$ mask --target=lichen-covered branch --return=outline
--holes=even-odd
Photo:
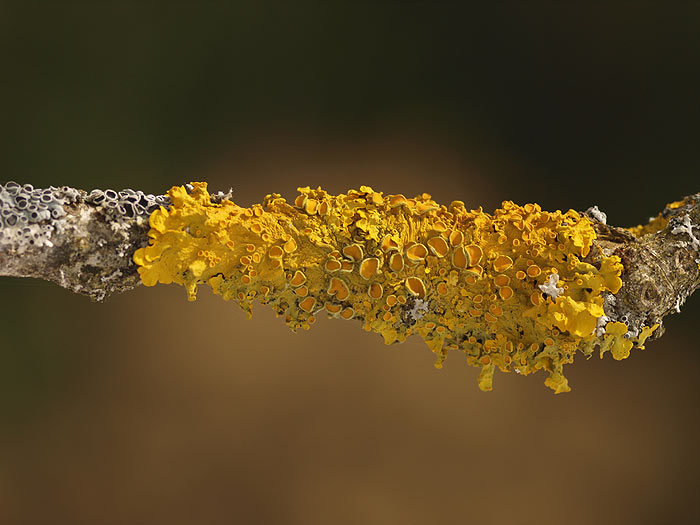
[[[12,181],[0,186],[0,276],[32,277],[51,281],[74,292],[86,295],[99,302],[113,294],[130,290],[141,283],[133,257],[135,250],[148,244],[149,216],[161,206],[170,206],[169,197],[162,195],[156,196],[133,190],[94,190],[89,193],[65,186],[36,189],[30,184],[20,185]],[[220,193],[211,197],[215,202],[231,195]]]
[[[545,383],[558,393],[570,390],[562,369],[577,353],[610,352],[616,360],[627,357],[631,349],[661,335],[663,317],[678,310],[688,296],[700,286],[700,193],[671,204],[647,225],[626,229],[605,225],[605,216],[595,207],[583,212],[543,212],[537,204],[519,206],[507,201],[492,214],[466,208],[461,201],[439,206],[427,193],[412,199],[399,195],[383,195],[366,186],[335,197],[319,189],[302,188],[292,204],[274,193],[250,208],[238,207],[227,194],[210,195],[204,182],[170,189],[167,196],[152,196],[130,190],[86,193],[68,188],[41,190],[10,183],[0,187],[0,275],[39,277],[99,300],[140,284],[173,283],[184,285],[191,300],[195,300],[197,285],[206,284],[225,299],[235,301],[250,314],[254,301],[271,306],[293,330],[310,327],[322,311],[333,317],[361,320],[365,330],[381,333],[387,344],[404,341],[411,333],[420,335],[436,355],[438,368],[450,349],[464,352],[468,363],[481,368],[479,387],[489,391],[495,369],[527,374],[543,369],[550,373]]]

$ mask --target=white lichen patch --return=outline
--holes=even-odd
[[[157,196],[129,189],[125,189],[118,192],[114,190],[102,190],[94,189],[85,197],[85,201],[93,205],[111,221],[110,225],[113,232],[124,234],[126,230],[134,224],[140,226],[146,223],[150,214],[161,206],[169,206],[169,198],[162,195]]]
[[[429,304],[427,300],[417,299],[414,304],[412,308],[407,312],[407,317],[411,322],[415,322],[421,319],[425,316],[429,309]]]
[[[680,224],[678,224],[672,229],[671,233],[676,234],[687,234],[690,238],[690,248],[700,251],[700,239],[696,237],[692,229],[698,226],[693,225],[690,216],[686,214],[680,220]],[[700,256],[694,260],[696,264],[700,265]],[[677,312],[681,312],[678,306],[677,308]]]
[[[598,318],[595,329],[595,335],[598,337],[602,337],[605,333],[607,324],[610,320],[609,316],[603,315]]]
[[[607,215],[599,209],[597,205],[591,207],[586,210],[586,213],[603,224],[607,224]]]
[[[123,275],[122,274],[121,270],[116,270],[115,272],[107,276],[101,278],[102,282],[108,282],[119,278]]]
[[[559,281],[559,275],[556,273],[552,273],[549,277],[548,281],[544,284],[538,286],[542,292],[548,295],[554,300],[564,293],[564,288],[560,287],[556,287]]]
[[[700,250],[700,240],[694,235],[693,230],[694,226],[689,215],[685,215],[680,219],[680,223],[675,226],[671,231],[672,234],[687,234],[690,238],[690,244],[693,249]]]
[[[682,304],[684,304],[686,298],[679,295],[676,299],[675,306],[674,304],[674,309],[676,313],[680,313]]]
[[[0,185],[0,243],[11,247],[17,254],[22,254],[31,247],[50,248],[54,245],[50,239],[56,233],[62,232],[65,226],[65,214],[64,205],[75,202],[78,191],[67,187],[58,188],[36,189],[30,184],[20,185],[14,182],[9,182],[4,185]]]

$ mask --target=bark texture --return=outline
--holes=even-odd
[[[617,255],[621,258],[624,268],[622,275],[623,286],[617,294],[608,296],[605,307],[606,315],[612,320],[623,322],[628,325],[631,334],[635,334],[642,324],[652,325],[658,322],[660,326],[650,339],[656,339],[664,333],[662,320],[667,315],[681,312],[680,308],[689,296],[700,287],[700,192],[666,206],[662,212],[645,226],[629,229],[618,228],[592,218],[598,236],[588,257],[594,260],[602,255]]]

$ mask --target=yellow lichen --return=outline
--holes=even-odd
[[[226,300],[236,301],[250,315],[254,299],[271,306],[293,330],[308,329],[322,309],[330,316],[362,320],[366,330],[381,333],[387,344],[403,341],[414,333],[423,338],[436,356],[436,366],[440,367],[449,349],[461,349],[468,364],[481,368],[478,381],[481,390],[491,390],[494,370],[527,374],[543,369],[550,373],[545,383],[557,393],[570,390],[562,371],[563,365],[571,362],[577,349],[590,356],[597,344],[616,359],[624,359],[635,344],[640,347],[657,327],[643,327],[637,338],[626,338],[628,328],[622,323],[609,322],[602,336],[595,335],[599,320],[604,319],[603,294],[617,293],[622,285],[620,258],[611,255],[594,264],[584,261],[596,236],[590,220],[574,211],[543,212],[537,204],[516,205],[508,200],[492,214],[466,208],[461,200],[441,207],[426,194],[410,199],[402,195],[384,195],[365,186],[334,197],[319,189],[302,188],[292,205],[276,194],[266,196],[262,204],[245,209],[226,199],[213,204],[205,183],[192,183],[192,188],[174,187],[168,192],[172,205],[154,212],[150,218],[150,244],[133,255],[144,285],[173,282],[185,286],[190,300],[195,300],[198,284],[207,284]],[[551,297],[541,290],[551,275],[557,278],[559,294]]]
[[[664,217],[660,213],[658,216],[652,219],[645,225],[639,225],[632,227],[626,229],[637,237],[641,237],[645,235],[655,233],[663,229],[668,225],[669,219]]]

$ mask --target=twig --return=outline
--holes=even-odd
[[[418,332],[442,361],[450,348],[462,348],[469,363],[482,368],[480,387],[490,390],[494,367],[526,374],[542,368],[551,372],[547,384],[557,392],[569,390],[561,369],[578,349],[589,355],[595,346],[619,359],[627,356],[631,347],[662,335],[664,316],[677,312],[691,293],[700,287],[700,193],[672,203],[646,225],[628,229],[606,225],[605,216],[595,206],[582,214],[574,212],[548,214],[535,205],[520,207],[507,202],[493,217],[478,210],[466,211],[459,201],[440,207],[425,194],[415,199],[379,194],[366,187],[335,197],[304,187],[292,207],[277,195],[267,196],[263,204],[244,211],[230,201],[231,193],[210,195],[202,183],[172,189],[167,196],[146,195],[136,190],[86,192],[66,187],[39,190],[11,182],[0,186],[0,275],[44,279],[98,301],[140,285],[174,281],[186,285],[192,299],[198,283],[208,283],[225,298],[235,299],[249,312],[253,297],[271,305],[293,329],[309,326],[323,307],[330,315],[363,320],[367,329],[382,333],[389,344]],[[342,271],[347,264],[347,278],[333,277],[327,272]],[[544,241],[527,232],[542,232]],[[394,267],[394,252],[402,255]]]

